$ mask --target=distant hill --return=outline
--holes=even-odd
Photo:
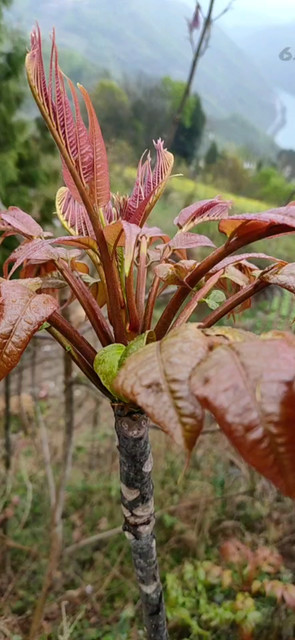
[[[206,131],[214,134],[214,138],[220,148],[225,148],[242,147],[246,149],[255,157],[267,160],[275,161],[280,148],[271,137],[253,125],[247,120],[238,114],[233,114],[229,117],[220,119],[209,117],[207,122]]]
[[[161,0],[84,0],[43,0],[37,4],[35,0],[16,0],[8,13],[10,20],[28,32],[37,18],[45,36],[55,24],[59,45],[69,50],[67,60],[70,66],[83,66],[83,60],[88,62],[91,84],[95,77],[94,68],[107,69],[116,77],[144,73],[152,77],[169,75],[175,79],[186,79],[191,56],[185,20],[190,11],[181,1]],[[218,25],[214,25],[210,47],[200,62],[194,88],[201,96],[205,111],[216,118],[226,118],[235,112],[265,132],[276,117],[275,93],[270,82],[266,80],[263,72],[257,68],[251,59]]]

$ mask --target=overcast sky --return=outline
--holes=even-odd
[[[234,0],[232,7],[221,19],[223,27],[228,27],[236,25],[253,26],[257,25],[259,27],[267,24],[286,23],[291,20],[295,20],[295,0],[267,0],[264,6],[264,0]],[[227,6],[227,0],[216,0],[214,13],[217,13]],[[182,0],[193,10],[195,4],[195,0]],[[208,4],[208,0],[200,0],[201,5],[204,10]],[[295,43],[295,32],[294,34],[294,45]]]

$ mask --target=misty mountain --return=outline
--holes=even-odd
[[[285,23],[258,29],[247,29],[241,28],[236,30],[234,36],[239,43],[244,52],[259,69],[272,87],[278,87],[289,93],[295,95],[295,22]],[[291,59],[284,61],[278,55],[289,46]]]
[[[272,137],[268,136],[264,132],[253,125],[246,119],[242,116],[238,114],[232,114],[231,116],[220,119],[212,117],[208,117],[206,129],[209,133],[213,132],[215,140],[218,146],[222,148],[226,146],[238,147],[242,147],[250,152],[254,157],[261,158],[275,159],[279,150],[279,146],[275,142]]]
[[[91,80],[94,80],[93,68],[109,70],[116,78],[126,75],[136,77],[141,74],[157,78],[168,75],[175,79],[186,79],[191,58],[191,50],[187,35],[186,19],[190,13],[189,8],[179,0],[156,0],[98,0],[46,0],[36,4],[35,0],[16,0],[8,13],[10,21],[28,32],[37,18],[45,35],[49,33],[55,24],[59,46],[68,50],[67,59],[72,67],[75,59],[81,68],[85,62],[92,67]],[[275,93],[271,84],[249,54],[241,49],[218,25],[214,25],[209,49],[199,63],[194,89],[201,95],[205,111],[216,118],[227,118],[235,112],[265,132],[276,116]]]

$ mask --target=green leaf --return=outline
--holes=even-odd
[[[118,372],[120,359],[126,348],[123,344],[115,343],[105,347],[98,352],[94,360],[94,369],[105,387],[116,397],[121,397],[113,390],[113,382],[116,377]]]
[[[214,310],[218,308],[226,299],[226,297],[223,291],[217,290],[213,290],[204,300],[210,309]]]
[[[119,343],[111,344],[100,350],[97,354],[94,361],[94,369],[102,381],[104,385],[114,396],[119,398],[124,401],[124,396],[116,392],[113,386],[113,382],[119,370],[130,356],[142,348],[148,343],[155,340],[155,335],[153,331],[146,331],[146,332],[138,336],[126,346]]]
[[[44,322],[41,326],[39,330],[40,331],[41,331],[45,330],[51,326],[50,323],[46,322]]]
[[[146,331],[146,332],[138,336],[127,345],[122,353],[121,357],[120,357],[118,369],[120,369],[128,358],[137,351],[145,346],[145,345],[155,341],[155,335],[153,331]]]

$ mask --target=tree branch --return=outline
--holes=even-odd
[[[208,11],[205,19],[203,25],[197,47],[194,53],[188,77],[184,91],[179,105],[176,113],[174,117],[171,130],[170,135],[167,142],[168,148],[173,146],[183,111],[188,98],[190,94],[193,80],[197,66],[199,60],[202,54],[202,47],[206,36],[211,24],[211,19],[214,3],[215,0],[210,0]]]

